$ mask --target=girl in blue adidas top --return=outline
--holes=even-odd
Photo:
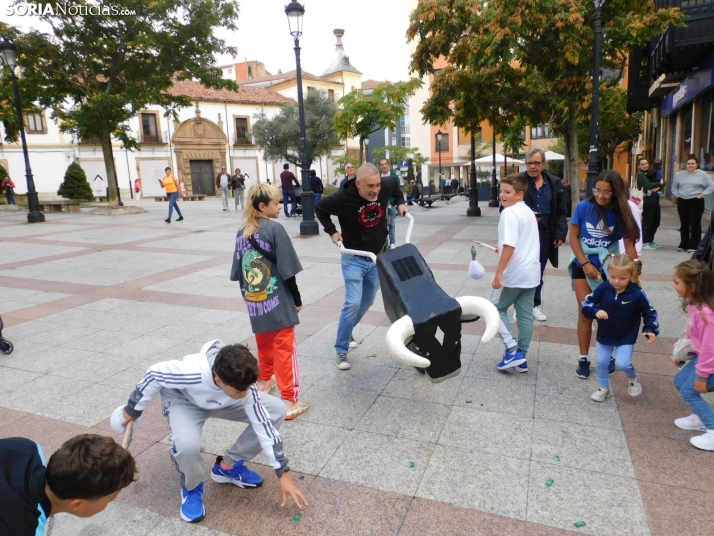
[[[631,280],[638,272],[638,264],[629,255],[613,255],[609,257],[609,279],[600,285],[582,301],[582,313],[586,318],[598,320],[598,331],[596,337],[598,388],[591,396],[592,400],[601,402],[612,395],[609,379],[609,364],[612,353],[616,348],[616,367],[628,376],[628,394],[633,397],[641,395],[642,389],[637,373],[632,364],[633,347],[637,340],[641,319],[644,323],[643,334],[651,344],[659,332],[658,315],[650,303],[643,289]]]
[[[600,278],[607,280],[608,263],[606,258],[611,254],[627,253],[632,258],[637,258],[635,245],[640,235],[639,229],[628,204],[629,192],[625,182],[619,173],[613,170],[604,170],[598,177],[591,196],[578,204],[572,216],[570,224],[569,242],[573,253],[568,266],[579,310],[584,299],[600,282]],[[579,313],[577,325],[578,340],[580,355],[576,376],[586,380],[590,374],[589,348],[592,332],[592,322]],[[623,239],[626,251],[620,251],[618,240]]]

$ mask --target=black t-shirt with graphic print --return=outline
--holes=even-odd
[[[398,183],[391,177],[382,177],[380,192],[376,201],[368,201],[359,195],[355,181],[348,181],[342,191],[321,198],[315,206],[316,214],[326,233],[331,235],[338,231],[331,218],[332,215],[337,215],[345,248],[371,252],[375,254],[380,253],[384,246],[388,232],[387,221],[387,207],[392,196],[396,206],[404,204],[404,197]]]

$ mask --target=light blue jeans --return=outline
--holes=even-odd
[[[373,303],[379,286],[379,279],[376,264],[367,258],[351,255],[343,254],[341,260],[343,276],[345,281],[345,300],[339,321],[335,346],[337,354],[346,354],[349,349],[349,341],[353,330]]]
[[[714,411],[709,405],[694,388],[694,384],[696,377],[696,364],[698,361],[698,356],[694,358],[675,375],[674,380],[674,384],[683,399],[692,409],[693,413],[697,415],[708,430],[714,430]],[[710,375],[707,382],[707,389],[714,387],[714,375]]]
[[[178,191],[168,194],[169,208],[168,219],[170,220],[173,214],[173,210],[175,209],[179,217],[183,217],[179,207],[177,203],[178,195],[179,195]]]
[[[596,342],[597,368],[598,381],[601,386],[608,388],[610,387],[609,374],[609,365],[613,350],[616,348],[616,352],[615,361],[616,369],[624,372],[628,378],[632,379],[636,377],[637,373],[632,364],[632,358],[634,345],[628,345],[614,346],[606,345]]]
[[[389,241],[390,245],[396,244],[396,207],[390,205],[388,208],[388,221],[389,237]]]

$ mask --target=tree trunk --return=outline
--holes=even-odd
[[[102,129],[101,136],[100,136],[107,177],[108,193],[108,202],[110,207],[118,207],[117,184],[116,172],[114,164],[112,147],[111,144],[111,133],[109,128],[106,124]]]
[[[578,152],[577,125],[577,110],[576,106],[573,102],[568,109],[568,118],[565,127],[565,134],[564,138],[565,144],[565,149],[564,174],[569,182],[572,196],[573,212],[580,200],[580,160]]]
[[[359,137],[359,151],[360,149],[359,157],[359,161],[360,165],[364,162],[363,158],[364,154],[364,138]]]
[[[614,163],[614,154],[615,150],[613,148],[613,151],[606,154],[607,168],[605,169],[613,169]]]

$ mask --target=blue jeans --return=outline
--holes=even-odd
[[[598,381],[601,386],[608,388],[610,387],[609,374],[609,365],[613,349],[616,348],[616,354],[615,359],[616,369],[624,372],[629,379],[635,378],[637,374],[632,364],[632,358],[634,345],[627,345],[615,346],[605,345],[598,342],[596,345],[597,365],[597,369]]]
[[[345,281],[345,300],[339,321],[335,346],[337,354],[346,354],[349,349],[349,342],[354,326],[357,325],[374,301],[379,285],[379,279],[376,264],[367,258],[351,255],[343,254],[341,260],[343,276]]]
[[[322,193],[314,193],[314,203],[316,203],[321,199],[322,195]]]
[[[283,202],[285,215],[288,217],[296,214],[297,207],[295,189],[287,190],[283,189]],[[288,214],[288,202],[290,199],[292,202],[292,211]]]
[[[396,244],[396,207],[390,205],[388,208],[388,221],[389,237],[389,241],[390,245]]]
[[[177,203],[178,195],[179,195],[178,190],[177,192],[169,193],[168,196],[169,204],[169,208],[168,219],[170,220],[172,216],[174,207],[179,217],[183,217],[179,207]]]
[[[692,409],[693,413],[697,415],[708,430],[714,430],[714,411],[709,405],[694,388],[694,384],[696,377],[696,372],[695,368],[699,356],[695,357],[674,376],[674,384],[683,399]],[[710,375],[707,382],[707,389],[714,387],[714,375]]]

